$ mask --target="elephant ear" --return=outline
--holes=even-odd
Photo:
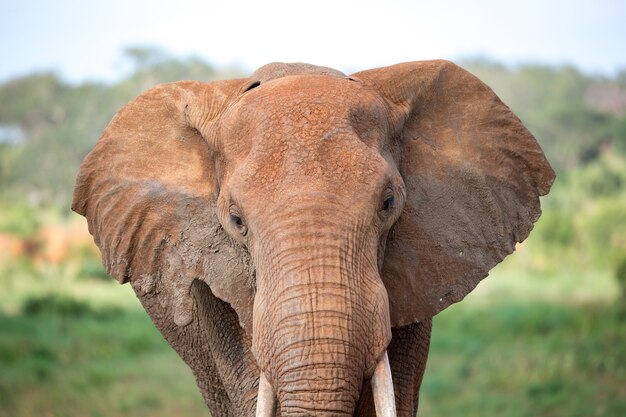
[[[139,296],[155,292],[165,292],[158,298],[178,326],[188,325],[193,318],[192,282],[197,279],[205,281],[216,296],[232,305],[244,327],[250,330],[253,300],[252,270],[247,251],[232,241],[223,230],[215,215],[216,179],[213,172],[211,151],[207,141],[212,138],[216,120],[224,108],[254,83],[250,78],[210,83],[186,81],[160,85],[144,93],[122,108],[109,124],[94,148],[81,165],[75,188],[72,209],[87,218],[90,232],[101,251],[103,264],[108,273],[122,283],[129,281]]]
[[[471,74],[448,61],[427,61],[401,64],[357,73],[354,77],[378,90],[390,105],[394,135],[399,138],[395,152],[398,165],[406,186],[407,198],[404,210],[388,237],[382,277],[389,294],[392,326],[400,326],[430,318],[451,304],[462,300],[491,269],[515,249],[515,243],[525,240],[541,213],[539,197],[548,193],[555,175],[536,140],[506,105],[502,103],[492,90]]]

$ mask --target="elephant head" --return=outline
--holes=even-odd
[[[249,340],[260,382],[260,411],[276,398],[283,415],[317,415],[323,412],[352,416],[364,382],[374,375],[379,407],[384,408],[390,382],[384,376],[391,328],[428,319],[467,294],[528,235],[540,213],[539,196],[548,193],[555,176],[533,136],[486,85],[461,68],[445,60],[406,63],[357,73],[348,77],[335,70],[303,64],[269,64],[247,78],[207,83],[186,81],[160,85],[144,93],[119,111],[80,168],[72,208],[87,218],[107,271],[121,282],[130,281],[143,303],[157,291],[167,317],[152,319],[172,322],[160,330],[187,327],[198,317],[201,299],[194,297],[193,283],[201,280],[236,312],[244,339]],[[175,346],[184,358],[204,343],[199,335],[193,346]]]

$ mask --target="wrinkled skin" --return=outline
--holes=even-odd
[[[158,86],[137,98],[118,113],[80,169],[72,209],[86,216],[108,272],[121,282],[129,281],[157,327],[192,370],[213,416],[254,416],[260,375],[264,375],[276,400],[276,416],[375,416],[370,380],[380,358],[388,353],[398,416],[415,415],[419,388],[427,357],[433,315],[462,298],[529,233],[540,213],[539,196],[547,193],[555,176],[534,138],[485,85],[449,61],[427,61],[365,71],[349,77],[331,69],[302,64],[269,64],[248,78],[211,83],[181,82]]]

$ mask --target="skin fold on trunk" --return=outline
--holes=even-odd
[[[377,363],[371,382],[376,414],[377,417],[396,417],[396,411],[394,391],[391,370],[386,350]],[[274,390],[269,382],[263,373],[261,372],[256,413],[256,417],[274,417],[276,414],[276,398]],[[325,412],[331,413],[330,409]]]

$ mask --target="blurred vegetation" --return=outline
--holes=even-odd
[[[559,176],[550,194],[542,199],[543,214],[529,239],[463,302],[436,316],[430,360],[422,392],[420,415],[587,416],[626,416],[626,165],[626,71],[612,77],[587,75],[571,67],[528,65],[512,68],[477,58],[460,63],[491,86],[534,133]],[[83,219],[69,211],[73,183],[79,165],[115,112],[132,97],[160,82],[188,79],[209,80],[241,76],[236,70],[219,70],[196,58],[180,59],[154,48],[133,47],[124,52],[133,65],[132,73],[116,83],[68,83],[53,73],[32,74],[0,84],[0,416],[208,415],[189,371],[160,336],[130,290],[107,277]]]
[[[141,92],[159,83],[184,79],[209,80],[239,76],[235,71],[219,71],[197,58],[175,59],[159,49],[132,47],[125,50],[125,56],[132,62],[134,70],[128,77],[113,85],[91,82],[76,85],[65,82],[54,73],[37,73],[9,81],[0,86],[0,185],[3,198],[18,199],[26,198],[31,204],[38,205],[56,204],[67,208],[78,166],[84,157],[92,148],[102,131],[118,109]]]

